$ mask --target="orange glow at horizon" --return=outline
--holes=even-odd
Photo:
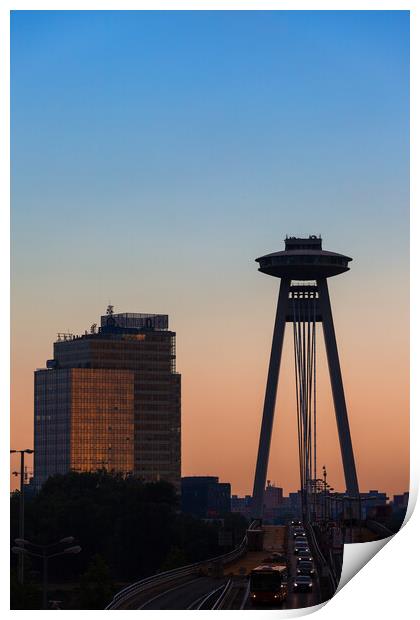
[[[353,258],[348,272],[328,279],[328,284],[360,491],[379,490],[391,496],[409,490],[410,67],[410,11],[185,11],[11,11],[11,125],[11,449],[33,448],[34,369],[46,367],[58,331],[84,335],[112,303],[116,312],[168,314],[170,330],[176,332],[176,367],[181,376],[181,475],[211,475],[231,484],[232,494],[252,494],[279,279],[259,273],[255,258],[284,249],[285,236],[321,235],[323,249]],[[267,478],[288,493],[300,487],[291,325],[286,328]],[[338,491],[344,490],[343,472],[321,325],[317,326],[318,472],[326,465],[329,484]],[[19,469],[18,456],[11,455],[11,472]],[[18,478],[10,475],[12,488],[18,487]],[[33,458],[25,459],[30,472]]]
[[[182,375],[182,475],[216,475],[223,481],[232,483],[232,494],[251,494],[258,443],[277,288],[273,287],[266,292],[263,305],[254,299],[245,313],[232,313],[233,298],[226,302],[214,301],[205,316],[198,310],[194,317],[170,316],[170,325],[177,333],[177,369]],[[360,305],[343,286],[339,297],[335,283],[329,285],[360,490],[380,489],[391,496],[409,489],[408,331],[394,330],[387,323],[387,315],[377,314],[383,301],[380,297],[374,307],[368,300]],[[299,474],[291,328],[288,324],[286,331],[277,397],[277,404],[271,447],[268,478],[287,493],[299,488]],[[42,367],[51,354],[52,343],[33,333],[26,343],[25,356],[21,348],[23,339],[19,339],[14,352],[15,362],[12,366],[12,448],[33,447],[33,366]],[[341,459],[324,348],[322,329],[319,324],[317,337],[318,363],[318,476],[325,463],[329,482],[338,491],[344,490]],[[18,479],[12,477],[12,486],[17,487]],[[12,461],[12,469],[17,469],[17,462]]]

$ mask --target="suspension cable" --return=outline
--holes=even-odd
[[[295,371],[295,383],[300,475],[302,503],[302,511],[306,517],[312,501],[313,484],[316,479],[316,434],[317,430],[316,407],[316,294],[312,297],[304,291],[292,293],[294,355]]]

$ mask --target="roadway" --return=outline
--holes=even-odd
[[[288,539],[288,549],[287,549],[289,565],[288,590],[287,600],[283,604],[281,608],[286,609],[292,609],[308,607],[316,605],[322,602],[318,576],[316,573],[313,578],[313,587],[312,592],[305,593],[301,592],[293,592],[293,584],[295,579],[297,564],[297,557],[294,553],[295,546],[292,531],[291,527]]]
[[[321,602],[321,597],[319,581],[316,574],[313,579],[314,584],[312,592],[305,593],[301,592],[293,592],[293,585],[296,573],[297,563],[297,557],[294,553],[294,541],[292,532],[292,528],[289,528],[289,533],[286,538],[286,527],[282,528],[284,532],[284,550],[286,551],[288,559],[288,595],[286,600],[277,606],[263,605],[253,605],[249,599],[244,608],[245,609],[295,609],[313,606]],[[277,550],[281,552],[281,549],[276,549],[270,548],[265,552],[265,556],[269,553]],[[264,526],[264,531],[268,526]],[[266,546],[264,542],[264,547]]]
[[[316,574],[313,580],[314,584],[313,591],[309,593],[293,593],[293,585],[296,573],[297,557],[294,553],[294,541],[291,527],[289,532],[285,526],[263,526],[264,532],[263,551],[249,551],[240,558],[223,567],[219,566],[217,571],[213,572],[210,565],[199,574],[195,575],[189,575],[176,579],[162,590],[162,585],[158,585],[154,588],[138,595],[124,608],[156,610],[211,609],[226,584],[231,577],[238,586],[242,583],[242,591],[239,587],[238,596],[232,598],[229,609],[294,609],[314,606],[321,602],[321,595],[319,581]],[[273,552],[286,553],[288,557],[288,595],[286,601],[277,606],[268,606],[252,605],[249,599],[244,601],[244,594],[247,590],[243,588],[244,581],[253,568],[263,563],[263,560]]]
[[[181,584],[177,584],[164,591],[157,594],[143,603],[138,609],[153,610],[166,610],[195,609],[203,600],[209,594],[227,582],[227,578],[223,577],[218,579],[205,576],[196,576]],[[205,608],[209,608],[209,606],[217,597],[216,593],[208,602]]]

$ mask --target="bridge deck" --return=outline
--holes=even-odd
[[[261,564],[266,557],[271,553],[276,552],[283,552],[287,551],[286,546],[286,526],[263,525],[264,532],[263,547],[263,551],[249,551],[242,557],[224,567],[224,575],[248,575],[252,569]]]
[[[380,536],[372,531],[366,527],[359,528],[355,527],[352,533],[347,532],[349,538],[348,542],[358,543],[365,542],[369,542],[377,540],[381,538]]]

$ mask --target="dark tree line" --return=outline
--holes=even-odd
[[[101,608],[122,583],[137,580],[160,571],[195,562],[220,554],[221,550],[218,544],[218,526],[180,513],[179,501],[173,486],[166,482],[146,483],[101,471],[96,473],[71,473],[51,477],[36,496],[25,502],[25,538],[40,545],[49,544],[71,535],[82,548],[81,554],[54,558],[50,561],[49,576],[51,583],[79,583],[79,608]],[[11,497],[11,545],[18,534],[19,493]],[[37,558],[26,558],[25,565],[29,584],[39,582],[41,567]],[[226,515],[226,526],[236,530],[236,539],[245,532],[246,521],[238,515]],[[14,580],[17,558],[12,554],[12,595],[15,599],[15,608],[19,607],[20,590]]]

